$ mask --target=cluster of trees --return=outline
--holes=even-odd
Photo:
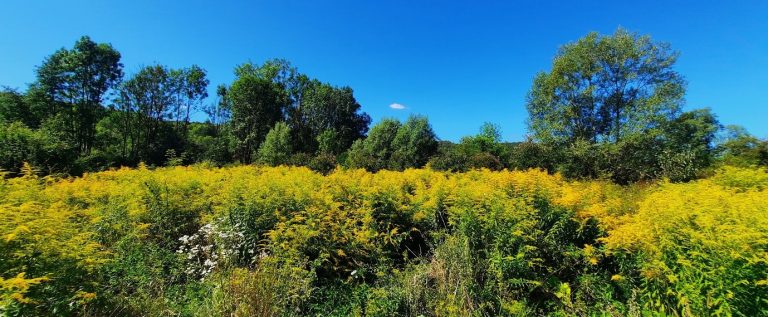
[[[640,36],[620,29],[610,36],[604,36],[594,33],[561,48],[554,60],[552,70],[537,74],[527,100],[530,129],[536,140],[554,147],[564,148],[564,155],[561,161],[567,176],[598,176],[605,173],[618,182],[628,182],[663,176],[683,180],[694,178],[698,170],[711,164],[714,136],[718,128],[718,121],[707,109],[681,113],[685,92],[685,80],[673,67],[679,54],[663,43],[655,43],[647,36]]]
[[[649,36],[641,36],[619,28],[614,34],[605,36],[594,33],[562,47],[555,57],[550,71],[536,74],[526,102],[531,140],[504,147],[499,140],[497,127],[485,125],[479,135],[463,139],[458,145],[447,144],[434,161],[434,167],[451,170],[484,167],[493,169],[538,167],[561,172],[570,178],[609,178],[618,183],[627,183],[664,177],[677,181],[686,181],[700,176],[720,157],[730,164],[749,165],[765,165],[767,141],[761,141],[737,127],[730,127],[724,138],[718,140],[717,135],[723,128],[708,108],[682,112],[685,93],[685,80],[674,69],[678,54],[665,43],[653,42]]]
[[[219,165],[237,162],[242,164],[301,165],[326,173],[339,165],[370,170],[418,168],[427,165],[437,170],[464,171],[475,168],[504,169],[541,168],[576,178],[609,178],[621,184],[663,177],[684,182],[699,176],[718,160],[737,165],[768,165],[768,141],[758,139],[737,127],[722,128],[714,114],[705,108],[684,112],[685,80],[674,68],[678,54],[667,45],[621,29],[609,36],[592,33],[559,49],[550,71],[536,74],[526,103],[530,136],[526,142],[502,143],[499,127],[486,123],[479,134],[462,138],[458,143],[439,141],[425,116],[413,116],[405,122],[385,118],[369,129],[371,118],[363,112],[350,87],[337,87],[302,74],[286,60],[276,59],[259,64],[247,63],[237,66],[233,83],[217,86],[215,101],[207,101],[209,81],[205,70],[195,65],[177,70],[160,65],[149,65],[125,78],[120,53],[109,44],[97,43],[84,36],[70,49],[61,49],[45,59],[36,71],[37,78],[24,93],[6,87],[0,94],[0,168],[14,175],[26,161],[45,173],[79,174],[84,171],[145,163],[153,166],[184,164],[206,161]],[[209,118],[204,122],[192,122],[191,116],[202,110]]]
[[[356,139],[365,138],[371,119],[361,111],[350,87],[336,87],[300,73],[285,60],[270,60],[261,65],[246,63],[235,68],[236,79],[230,85],[217,87],[217,101],[206,103],[209,82],[205,70],[196,65],[175,70],[162,65],[143,66],[137,73],[124,77],[120,53],[110,45],[97,43],[84,36],[70,49],[62,49],[49,56],[37,70],[37,78],[24,93],[6,87],[0,94],[0,168],[11,173],[17,173],[25,161],[46,173],[77,173],[120,166],[134,166],[141,162],[154,166],[181,164],[209,161],[220,165],[235,162],[247,164],[257,162],[274,165],[291,163],[304,165],[316,162],[326,170],[336,165],[338,155],[346,151]],[[205,122],[193,122],[190,117],[199,110],[206,113],[209,119]]]

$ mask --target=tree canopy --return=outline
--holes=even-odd
[[[214,99],[208,97],[210,85],[206,70],[197,65],[175,68],[155,63],[124,76],[120,53],[111,44],[95,42],[86,36],[46,57],[36,71],[36,80],[25,90],[3,88],[0,93],[0,146],[5,152],[0,165],[13,176],[20,172],[26,161],[43,173],[78,174],[123,166],[207,163],[216,165],[239,164],[301,165],[327,174],[338,165],[375,171],[427,167],[456,172],[485,168],[493,170],[540,168],[572,178],[606,178],[622,184],[660,178],[683,182],[706,175],[708,167],[725,162],[738,165],[768,165],[765,141],[742,133],[716,145],[716,134],[722,129],[716,115],[705,109],[684,109],[685,80],[675,69],[678,53],[667,44],[620,28],[610,35],[591,33],[558,49],[550,69],[534,76],[527,100],[529,135],[526,142],[504,142],[499,127],[486,122],[477,134],[461,138],[458,142],[440,141],[425,116],[413,114],[405,121],[383,118],[369,129],[372,120],[362,106],[352,87],[324,81],[301,72],[286,59],[270,59],[260,63],[246,62],[234,67],[235,78],[229,83],[216,83]]]
[[[85,36],[75,43],[74,47],[70,50],[63,48],[46,58],[41,66],[37,70],[37,81],[32,85],[46,97],[48,116],[61,114],[67,117],[68,124],[64,127],[76,143],[81,152],[86,153],[90,152],[95,134],[95,128],[101,108],[101,103],[106,93],[117,85],[122,77],[123,73],[120,53],[109,44],[93,42],[89,37]]]
[[[662,122],[676,115],[682,105],[685,92],[685,80],[673,69],[678,55],[668,44],[653,41],[649,36],[642,36],[619,28],[614,34],[606,36],[593,32],[575,42],[563,46],[555,56],[551,71],[536,74],[527,102],[529,128],[535,138],[541,141],[558,143],[571,142],[581,139],[590,142],[616,142],[627,135],[644,131],[649,128],[660,126]]]

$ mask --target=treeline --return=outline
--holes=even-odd
[[[119,53],[111,45],[96,43],[84,36],[70,49],[62,49],[45,59],[37,69],[37,80],[23,93],[6,88],[0,98],[0,118],[4,124],[0,130],[1,168],[13,174],[18,172],[24,161],[28,162],[45,173],[62,173],[73,174],[122,166],[136,166],[141,162],[153,166],[188,164],[206,161],[219,165],[237,162],[247,164],[258,162],[267,164],[328,165],[330,169],[337,164],[336,156],[347,150],[355,140],[365,137],[371,118],[363,112],[350,87],[336,87],[300,73],[285,60],[271,60],[259,65],[248,63],[235,67],[236,78],[231,84],[217,87],[216,102],[207,102],[209,81],[205,70],[195,65],[186,68],[174,69],[161,65],[144,66],[135,74],[124,76]],[[192,115],[200,110],[208,115],[207,122],[192,122]]]
[[[70,49],[61,49],[45,59],[36,70],[37,79],[23,92],[8,88],[0,93],[0,168],[15,176],[26,161],[43,173],[77,174],[121,166],[135,166],[142,162],[151,166],[190,164],[200,162],[307,166],[325,173],[339,166],[371,170],[417,168],[427,165],[437,170],[462,171],[475,168],[504,169],[541,168],[573,178],[609,178],[621,184],[664,177],[683,182],[704,175],[713,164],[768,165],[768,141],[751,136],[742,127],[723,127],[707,108],[683,112],[686,82],[674,68],[678,53],[665,44],[620,29],[610,36],[592,33],[559,49],[550,71],[536,74],[526,101],[530,138],[524,142],[503,143],[499,127],[485,123],[477,135],[465,137],[458,144],[438,139],[425,116],[413,116],[404,122],[384,118],[368,130],[371,120],[358,103],[350,87],[337,87],[301,73],[286,60],[274,59],[260,64],[246,63],[236,67],[234,82],[216,87],[216,96],[208,96],[209,81],[205,70],[195,65],[176,70],[162,65],[144,66],[137,73],[125,76],[120,53],[109,44],[97,43],[84,36]],[[202,110],[209,118],[204,122],[191,121],[192,115]]]

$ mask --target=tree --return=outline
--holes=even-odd
[[[580,139],[591,143],[604,142],[616,142],[627,135],[640,132],[659,125],[676,114],[683,102],[685,87],[684,79],[673,68],[678,54],[670,49],[668,44],[653,42],[649,36],[640,36],[619,28],[613,35],[605,36],[593,32],[574,43],[568,44],[561,48],[555,58],[550,72],[540,72],[535,78],[527,99],[527,107],[529,114],[529,128],[537,140],[556,143],[569,143]]]
[[[500,128],[493,124],[486,122],[481,126],[479,135],[464,137],[461,141],[457,148],[468,160],[469,167],[476,168],[488,168],[494,170],[499,170],[504,168],[504,162],[509,161],[509,153],[506,147],[501,144],[501,135]]]
[[[368,135],[365,139],[357,139],[351,146],[347,156],[347,166],[354,168],[364,168],[374,172],[388,167],[391,156],[393,152],[392,143],[398,132],[401,126],[400,122],[394,119],[384,119],[372,127]]]
[[[123,74],[120,61],[121,55],[109,44],[93,42],[89,37],[85,36],[75,43],[73,49],[69,50],[63,48],[46,58],[42,65],[37,69],[37,81],[33,84],[34,90],[42,92],[47,102],[49,115],[54,115],[61,112],[66,115],[69,124],[67,131],[75,141],[81,153],[90,153],[95,134],[95,127],[102,109],[101,103],[108,90],[116,86]]]
[[[34,131],[30,129],[20,122],[15,122],[8,124],[4,123],[0,124],[0,170],[3,172],[18,173],[24,162],[33,162],[35,159],[35,149],[37,145]]]
[[[669,44],[654,42],[649,38],[619,29],[612,35],[605,36],[593,33],[561,48],[554,60],[551,71],[539,73],[535,78],[527,102],[529,128],[537,140],[558,151],[555,156],[560,160],[557,169],[569,177],[609,177],[614,181],[622,184],[665,176],[674,181],[687,181],[699,175],[701,171],[712,163],[714,132],[720,127],[715,117],[707,110],[696,110],[680,114],[686,87],[683,78],[673,69],[678,54],[670,49]]]
[[[708,109],[699,109],[691,111],[685,112],[664,126],[664,136],[665,150],[669,153],[675,153],[675,155],[685,155],[689,157],[688,165],[693,172],[685,176],[676,177],[679,180],[690,180],[697,176],[698,172],[712,164],[715,156],[715,140],[716,134],[721,128],[720,124],[715,115]]]
[[[334,128],[325,130],[317,136],[318,149],[317,153],[323,153],[327,154],[336,155],[342,152],[346,147],[343,145],[338,133]]]
[[[322,133],[329,130],[334,130],[340,147],[345,149],[349,147],[353,141],[364,136],[368,129],[370,118],[366,113],[359,112],[361,107],[353,95],[353,90],[348,87],[335,87],[317,80],[311,80],[304,84],[300,93],[301,99],[289,109],[288,118],[294,132],[294,138],[301,151],[312,153],[318,149],[317,137]]]
[[[231,118],[231,103],[227,96],[228,92],[228,88],[224,85],[219,85],[216,92],[217,96],[217,101],[203,108],[203,110],[208,116],[211,123],[218,128],[221,126]]]
[[[135,162],[139,161],[161,162],[166,149],[164,145],[160,143],[160,134],[164,129],[164,124],[172,115],[177,95],[177,84],[172,74],[173,70],[161,65],[145,66],[120,86],[120,96],[117,103],[121,112],[115,119],[120,122],[118,126],[121,131],[123,148],[122,155],[130,161]]]
[[[260,117],[259,121],[265,124],[264,129],[251,129],[246,125],[234,129],[233,133],[243,129],[252,131],[254,140],[245,143],[243,136],[238,137],[239,146],[238,157],[244,162],[248,162],[246,148],[258,147],[266,132],[275,122],[285,120],[291,128],[294,150],[298,152],[315,153],[319,149],[318,137],[326,131],[333,130],[337,139],[333,141],[342,149],[347,149],[357,139],[363,137],[368,130],[370,119],[368,115],[360,111],[361,106],[354,97],[352,88],[346,87],[336,87],[299,73],[287,60],[273,59],[258,65],[249,62],[239,66],[234,70],[237,77],[236,82],[240,81],[240,87],[233,85],[227,90],[221,91],[227,94],[232,108],[232,123],[242,124],[246,112],[241,111],[243,107],[252,107],[247,112]],[[248,81],[252,89],[256,89],[256,81],[262,81],[261,85],[270,84],[275,93],[262,94],[258,96],[252,92],[248,94],[243,88]],[[258,100],[264,97],[271,100]],[[236,118],[236,111],[240,117]]]
[[[170,76],[174,85],[173,89],[176,94],[173,111],[172,109],[173,119],[176,123],[177,130],[182,136],[186,136],[190,120],[190,116],[193,110],[201,109],[203,100],[208,97],[207,89],[209,82],[206,76],[205,70],[195,64],[188,68],[178,69],[170,71]]]
[[[222,165],[232,161],[231,151],[229,147],[230,141],[227,126],[219,126],[211,122],[203,122],[201,123],[191,123],[190,128],[186,144],[188,156],[193,162],[207,162]]]
[[[292,152],[291,137],[290,127],[285,122],[278,122],[267,134],[264,141],[258,149],[258,157],[260,162],[272,166],[286,164]]]
[[[284,59],[272,59],[266,61],[260,65],[254,64],[250,62],[240,65],[235,70],[235,75],[238,77],[252,76],[258,78],[265,79],[278,85],[288,93],[288,99],[285,100],[290,104],[298,102],[301,98],[300,93],[302,91],[301,87],[302,83],[306,81],[306,76],[299,74],[295,67],[292,66],[290,62]]]
[[[551,147],[545,144],[539,142],[535,142],[532,138],[527,137],[525,141],[517,143],[512,145],[510,153],[509,169],[524,170],[535,168],[539,168],[544,169],[550,172],[554,172],[556,163],[556,151]]]
[[[39,123],[34,116],[30,108],[23,95],[16,90],[4,86],[0,92],[0,122],[8,123],[17,122],[21,122],[30,127],[36,127]]]
[[[438,151],[438,141],[426,117],[420,116],[412,116],[403,124],[394,119],[384,119],[371,129],[368,136],[363,140],[358,140],[353,143],[347,155],[347,166],[354,168],[365,168],[371,171],[376,171],[387,168],[398,170],[409,168],[423,167],[432,156]]]
[[[485,122],[481,127],[478,135],[463,137],[458,144],[440,144],[438,151],[439,152],[431,161],[430,167],[438,170],[457,171],[465,171],[471,168],[486,168],[494,170],[502,170],[505,166],[505,162],[509,161],[509,151],[501,142],[501,135],[500,128],[493,124]]]
[[[235,72],[237,77],[227,93],[227,97],[231,104],[231,122],[232,132],[236,141],[236,147],[235,154],[237,159],[244,163],[250,163],[254,152],[264,139],[268,131],[279,121],[283,118],[283,114],[289,102],[288,96],[283,85],[265,76],[261,68],[255,68],[252,64],[248,63],[238,67]]]
[[[737,166],[753,166],[757,165],[764,166],[768,166],[768,140],[761,140],[751,134],[743,127],[734,125],[728,125],[723,130],[723,135],[718,142],[717,150],[722,161],[726,164]]]
[[[389,165],[391,169],[402,170],[408,168],[416,168],[423,167],[433,155],[437,152],[438,146],[437,138],[433,130],[426,117],[422,116],[411,116],[397,131],[397,133],[391,143],[392,155]]]
[[[205,71],[194,65],[189,68],[173,69],[161,65],[145,66],[119,86],[119,97],[116,101],[118,113],[110,113],[109,124],[119,130],[122,136],[120,142],[122,144],[121,157],[128,162],[144,161],[157,163],[162,162],[166,151],[171,148],[181,150],[182,145],[187,138],[187,128],[192,110],[198,107],[207,94],[206,90],[208,81],[205,77]],[[173,122],[172,127],[169,121]]]
[[[29,128],[19,121],[8,124],[0,123],[0,171],[7,172],[14,174],[19,172],[25,162],[30,164],[36,169],[47,174],[59,172],[72,172],[74,168],[73,163],[78,151],[57,135],[57,131],[53,131],[46,127],[35,130]]]

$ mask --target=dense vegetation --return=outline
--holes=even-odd
[[[754,316],[768,314],[768,173],[761,170],[727,167],[710,178],[683,184],[661,183],[624,187],[601,181],[571,182],[539,170],[520,172],[478,170],[460,174],[410,169],[403,172],[351,170],[337,170],[325,176],[304,168],[248,166],[221,168],[199,165],[186,167],[122,169],[65,179],[38,178],[28,169],[24,176],[0,182],[0,233],[2,309],[7,315],[197,315],[201,316],[348,315],[387,316],[595,315],[639,316],[649,312],[682,315]]]
[[[282,59],[236,66],[234,82],[217,86],[215,102],[208,101],[209,79],[199,65],[176,69],[152,64],[126,77],[118,50],[84,36],[70,49],[57,50],[36,69],[37,79],[23,92],[6,87],[0,97],[0,315],[171,316],[399,315],[416,316],[562,316],[585,315],[628,316],[680,315],[755,316],[768,314],[768,145],[736,125],[723,127],[708,109],[683,110],[686,80],[673,68],[678,54],[665,44],[619,29],[613,35],[590,34],[559,49],[550,70],[536,75],[526,101],[530,138],[523,142],[503,143],[499,127],[489,123],[456,143],[439,140],[425,116],[413,115],[404,122],[386,118],[373,125],[349,87],[338,87],[307,76]],[[191,120],[200,110],[209,116],[205,123]]]
[[[235,67],[233,83],[217,86],[215,100],[209,101],[207,72],[196,64],[175,70],[162,65],[146,65],[136,73],[124,77],[120,53],[109,44],[99,44],[84,36],[70,49],[63,48],[46,58],[36,70],[37,78],[24,93],[6,87],[0,94],[0,168],[16,176],[26,161],[43,173],[71,175],[145,163],[150,166],[184,165],[205,162],[219,166],[236,163],[305,166],[324,173],[339,165],[354,168],[400,170],[428,165],[435,169],[455,172],[484,167],[494,170],[540,168],[572,178],[605,178],[624,184],[667,177],[674,181],[686,181],[704,176],[713,164],[723,160],[742,166],[768,165],[768,141],[758,139],[736,126],[724,129],[710,110],[702,109],[683,112],[685,80],[674,68],[678,54],[666,44],[620,29],[611,35],[590,34],[559,49],[550,71],[536,74],[526,104],[529,114],[530,139],[525,142],[502,143],[499,127],[485,123],[478,135],[465,137],[457,143],[439,140],[426,117],[416,115],[404,122],[385,118],[369,129],[371,120],[358,103],[351,88],[334,86],[301,73],[286,60],[269,60],[260,65],[248,62]],[[202,112],[208,116],[205,122],[192,121],[193,114]]]

